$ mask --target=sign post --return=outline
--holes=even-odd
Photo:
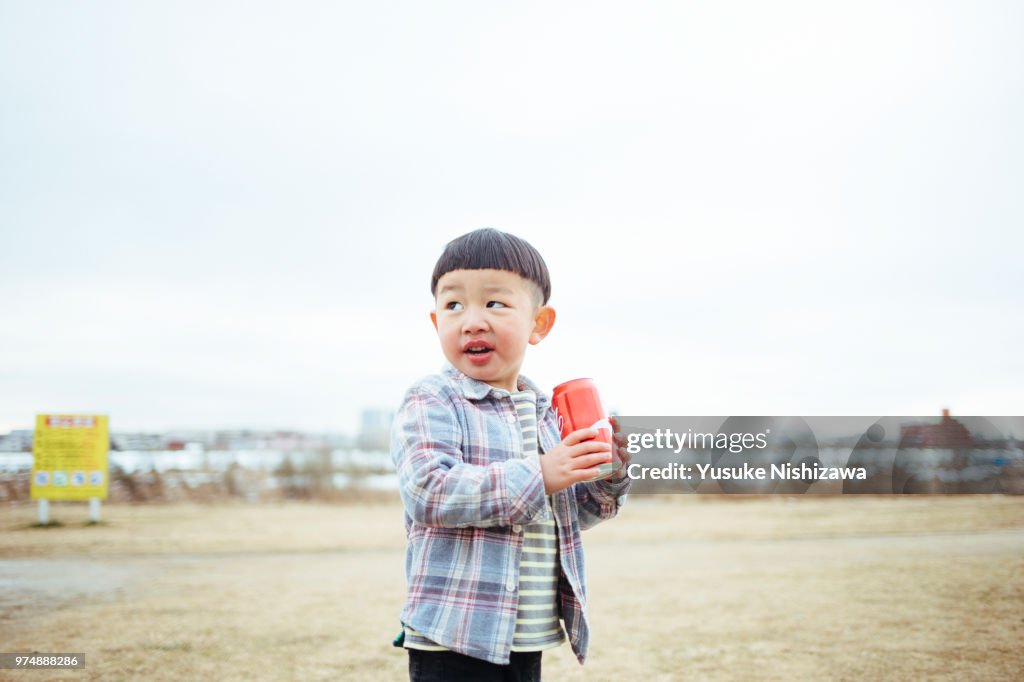
[[[90,500],[90,521],[98,523],[100,516],[100,500],[106,499],[108,490],[108,464],[109,442],[108,417],[96,415],[37,415],[33,449],[33,466],[30,490],[32,499],[39,499],[39,523],[43,525],[49,523],[48,500]]]

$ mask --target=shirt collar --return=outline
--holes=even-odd
[[[452,365],[446,362],[442,371],[446,375],[450,377],[465,397],[474,400],[479,400],[488,396],[492,391],[499,395],[508,393],[502,389],[498,389],[484,382],[472,378],[461,372]],[[521,374],[518,378],[518,386],[519,390],[528,389],[533,391],[536,396],[538,408],[546,408],[550,402],[549,396],[527,377]]]

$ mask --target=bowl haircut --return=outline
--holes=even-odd
[[[550,297],[551,290],[550,275],[545,262],[538,251],[522,238],[491,228],[482,228],[463,235],[449,242],[435,265],[431,282],[431,294],[436,298],[437,285],[440,278],[449,272],[463,270],[493,269],[515,273],[535,285],[539,305],[546,305]]]

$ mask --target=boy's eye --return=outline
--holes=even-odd
[[[456,301],[452,301],[447,303],[445,307],[446,309],[455,311],[462,310],[463,307],[461,303]]]
[[[486,304],[488,308],[501,308],[506,307],[504,303],[497,301],[490,301]]]

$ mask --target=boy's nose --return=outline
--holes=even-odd
[[[463,333],[476,333],[488,330],[488,324],[485,315],[479,312],[471,312],[464,318],[463,329]]]

